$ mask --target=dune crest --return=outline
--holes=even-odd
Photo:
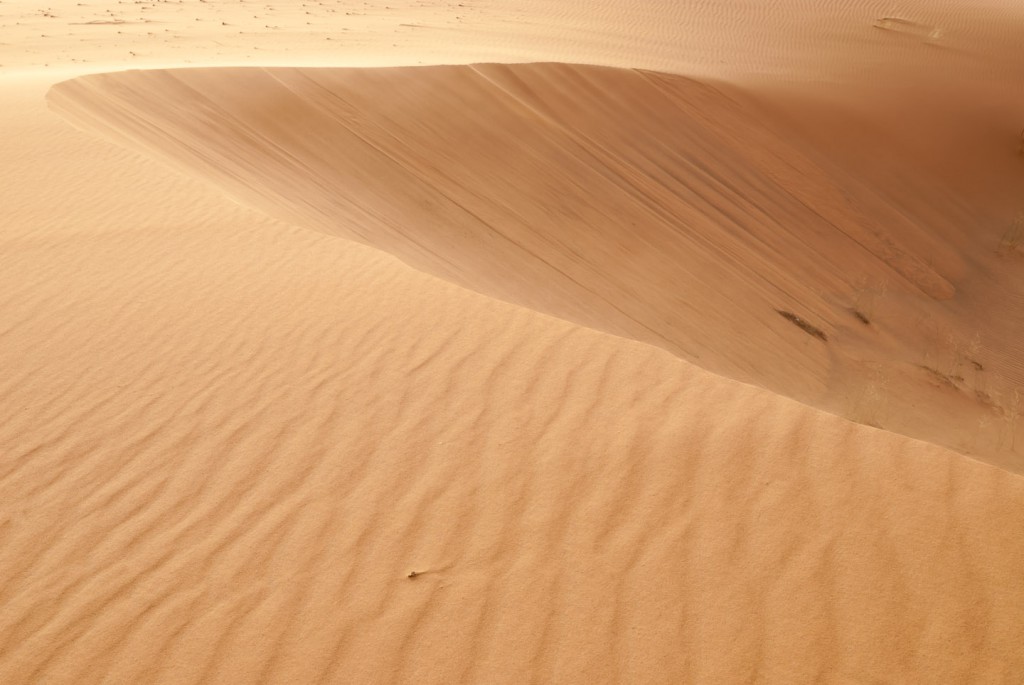
[[[42,108],[42,86],[4,91],[12,106],[0,110],[7,159],[0,197],[11,211],[0,274],[7,323],[0,336],[0,393],[13,412],[0,425],[0,683],[418,683],[1013,682],[1024,669],[1024,537],[1024,478],[927,444],[847,422],[762,390],[711,375],[654,347],[604,335],[487,298],[408,268],[382,252],[277,221],[225,199],[216,188],[68,126]]]
[[[948,446],[1017,472],[1024,471],[1024,426],[1019,390],[1024,372],[1014,361],[1023,350],[1015,332],[1024,320],[1015,303],[1024,300],[1019,264],[1005,249],[1016,179],[1011,152],[988,154],[996,162],[983,183],[975,166],[969,183],[941,171],[956,168],[955,159],[928,172],[911,137],[889,134],[841,105],[824,117],[794,96],[778,97],[646,71],[552,64],[375,69],[211,69],[129,72],[82,77],[52,88],[49,106],[85,126],[139,147],[213,181],[238,199],[283,219],[381,248],[417,268],[480,292],[608,332],[653,344],[716,372],[761,386],[849,418]],[[862,155],[867,138],[883,151],[877,162]]]
[[[1024,252],[1021,175],[1024,7],[1019,0],[588,0],[379,0],[267,3],[206,0],[95,2],[4,0],[0,11],[0,505],[0,684],[293,683],[1018,683],[1024,670],[1024,477],[925,442],[846,421],[807,404],[966,449],[1011,469],[1018,463]],[[217,69],[102,74],[57,86],[45,102],[48,88],[75,75],[137,67],[391,66],[562,61],[686,74],[705,83],[655,73],[550,64],[369,71]],[[804,403],[705,371],[679,357],[804,398]],[[634,342],[537,313],[536,309],[647,342]]]

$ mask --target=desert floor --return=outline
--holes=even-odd
[[[407,0],[273,4],[240,0],[2,2],[0,6],[0,579],[0,683],[1019,683],[1024,669],[1024,419],[1024,7],[1018,2],[659,1]]]

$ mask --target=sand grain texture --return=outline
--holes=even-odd
[[[112,135],[213,180],[241,200],[289,221],[380,247],[419,268],[475,290],[606,331],[657,345],[715,372],[756,384],[844,416],[965,451],[1019,472],[1024,466],[1016,447],[1024,444],[1017,391],[1024,379],[1020,365],[1021,265],[1001,248],[1024,182],[1024,163],[1006,169],[994,151],[978,186],[961,187],[920,167],[914,146],[902,148],[898,137],[858,130],[836,114],[833,129],[889,152],[866,169],[851,153],[826,155],[775,111],[793,107],[788,101],[765,105],[689,79],[633,70],[542,64],[334,70],[321,69],[144,71],[82,78],[57,86],[48,97],[52,107],[93,130]]]
[[[976,381],[961,357],[938,357],[947,329],[971,342],[980,324],[986,392],[1018,383],[1017,290],[991,296],[1021,265],[995,226],[1013,208],[1015,135],[1007,116],[1020,94],[1016,3],[904,2],[891,22],[889,2],[599,2],[581,6],[530,0],[268,4],[249,2],[36,3],[0,2],[0,552],[0,683],[342,683],[1017,682],[1024,669],[1024,479],[930,443],[859,424],[688,363],[685,350],[636,334],[638,319],[663,334],[683,331],[639,306],[615,319],[606,302],[665,303],[652,281],[620,279],[625,245],[572,266],[576,275],[605,269],[606,280],[555,281],[531,261],[512,262],[539,271],[503,301],[454,285],[510,266],[438,191],[506,222],[501,200],[525,213],[546,187],[573,201],[557,218],[566,231],[598,230],[620,215],[580,198],[616,202],[656,233],[637,271],[674,280],[657,251],[696,250],[708,230],[757,278],[788,278],[798,295],[785,305],[746,285],[735,317],[693,319],[695,336],[728,330],[777,336],[763,353],[785,361],[801,388],[839,388],[818,339],[772,310],[786,306],[850,358],[870,352],[890,366],[915,343],[891,328],[897,317],[926,302],[933,323],[914,322],[936,388],[918,382],[921,401]],[[909,217],[892,229],[910,260],[934,258],[881,288],[866,281],[875,338],[853,336],[859,321],[836,324],[848,264],[813,271],[837,289],[830,300],[743,240],[725,242],[726,225],[775,235],[762,221],[809,220],[797,199],[808,195],[836,214],[854,200],[869,217]],[[87,77],[56,88],[49,103],[91,134],[74,128],[43,99],[53,84],[87,72],[142,66],[393,65],[556,61],[669,71],[744,87],[584,66],[453,67],[432,71],[156,71]],[[974,94],[992,106],[975,116],[958,106],[864,148],[878,123],[906,121],[888,75],[943,74],[924,94]],[[488,159],[502,152],[464,98],[522,142],[515,185]],[[399,254],[416,225],[462,250],[439,253],[394,255],[325,233],[345,234]],[[561,239],[547,214],[502,225],[523,240]],[[702,159],[743,191],[693,192]],[[667,243],[662,203],[700,228]],[[668,136],[656,154],[621,144],[651,127]],[[743,342],[725,340],[700,362],[738,360]],[[1005,446],[1016,433],[996,416],[979,434]],[[418,118],[403,117],[402,95],[422,79]],[[696,196],[715,206],[734,219],[698,223]],[[653,104],[639,111],[605,97],[620,88]],[[694,260],[688,283],[705,298],[717,296],[697,276],[709,263]],[[883,417],[899,413],[876,392],[863,403]],[[646,209],[622,189],[627,181],[651,196]],[[928,153],[927,134],[942,131],[952,143]],[[1013,448],[981,455],[1012,468]],[[398,175],[392,137],[411,155]],[[606,289],[604,299],[576,296],[583,284]],[[261,99],[271,79],[282,107]],[[458,127],[477,147],[451,145]],[[792,184],[794,163],[812,186]],[[370,174],[399,183],[382,192]],[[752,154],[751,137],[775,156]],[[724,122],[744,122],[730,140]],[[296,124],[318,145],[302,146]],[[594,242],[611,250],[615,232]]]

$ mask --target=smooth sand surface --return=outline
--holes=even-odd
[[[730,329],[761,340],[764,358],[789,359],[803,389],[819,378],[821,340],[762,306],[775,302],[755,283],[782,278],[820,316],[833,367],[871,352],[915,395],[867,395],[881,425],[909,402],[941,410],[941,384],[966,397],[978,379],[938,356],[943,335],[907,314],[921,307],[965,344],[993,385],[1013,397],[1021,364],[1015,344],[1013,202],[1016,137],[1006,116],[1015,99],[1011,33],[1021,18],[1011,3],[913,5],[888,22],[889,4],[801,3],[603,3],[585,8],[537,2],[464,2],[439,11],[418,2],[301,9],[339,15],[303,30],[300,9],[255,3],[59,4],[44,11],[22,0],[0,4],[0,220],[0,543],[0,683],[126,683],[921,682],[1015,683],[1024,671],[1024,478],[933,444],[859,424],[692,364],[683,350],[642,337],[620,320],[585,298],[577,311],[563,311],[571,296],[532,302],[556,282],[541,273],[510,295],[478,279],[514,253],[469,250],[484,233],[433,206],[413,207],[434,187],[489,207],[522,202],[522,220],[503,229],[569,240],[600,217],[572,215],[598,196],[606,219],[643,216],[600,170],[625,168],[576,158],[601,147],[633,163],[673,161],[659,170],[641,166],[631,182],[658,192],[657,202],[747,258],[752,285],[721,277],[738,314],[720,324],[699,308],[663,330],[699,337]],[[855,202],[917,267],[899,270],[866,248],[855,264],[889,275],[885,291],[869,282],[872,323],[839,320],[850,264],[815,270],[808,252],[770,227],[800,218],[799,198],[821,202],[833,220]],[[154,66],[308,63],[363,64],[557,60],[662,69],[707,78],[761,77],[740,91],[662,76],[551,66],[388,72],[224,72],[125,74],[73,82],[44,97],[52,84],[84,71],[137,65],[133,47],[152,46]],[[517,154],[492,147],[503,138],[450,102],[498,97],[490,82],[514,77],[530,86],[592,83],[671,101],[672,108],[639,109],[553,86],[540,92],[551,111],[531,121],[509,105],[481,109],[525,143]],[[786,243],[800,261],[788,272],[702,214],[659,188],[692,186],[698,174],[650,183],[701,161],[729,174],[728,213],[761,212],[737,224]],[[905,123],[915,104],[869,83],[897,55],[906,74],[941,69],[946,82],[924,86],[919,103],[970,80],[979,115],[957,104],[917,127]],[[631,115],[639,137],[663,116],[703,125],[700,137],[672,136],[658,158],[616,140],[616,130]],[[648,220],[652,246],[637,302],[661,303],[655,283],[679,264],[664,221]],[[361,107],[347,117],[351,138],[312,115],[318,99],[298,93],[322,79]],[[365,148],[391,134],[417,155],[405,183],[373,184],[370,170],[403,179]],[[1012,422],[995,413],[976,433],[1012,444],[977,455],[1015,469]],[[501,152],[526,175],[562,155],[562,174],[484,179],[489,157]],[[296,173],[266,151],[309,165],[320,158],[296,140],[296,116],[325,158],[343,144],[354,155]],[[401,249],[416,224],[452,249],[431,262]],[[917,382],[903,353],[931,350],[936,387]],[[310,36],[347,27],[359,35],[336,52],[313,45]],[[630,242],[603,262],[587,255],[621,289]],[[554,222],[539,192],[553,178],[571,210]],[[433,88],[420,100],[418,132],[399,97],[421,79]],[[272,75],[298,109],[275,110],[260,99]],[[734,362],[753,348],[722,338],[716,363]],[[905,128],[866,150],[867,133],[880,121]],[[455,15],[468,19],[448,28],[400,27]],[[763,120],[726,134],[725,122],[753,111]],[[244,23],[254,35],[230,38],[221,21]],[[937,150],[927,146],[928,131],[956,132]],[[569,128],[604,138],[572,148]],[[396,255],[322,233],[326,230],[380,246]],[[798,159],[809,189],[789,182]],[[457,286],[451,280],[528,306],[518,306]],[[182,88],[202,86],[191,98],[165,99]],[[453,146],[457,126],[477,145]],[[602,185],[573,194],[573,178]],[[837,121],[864,130],[837,138]],[[691,274],[702,299],[719,296]],[[107,15],[124,24],[75,24]],[[824,226],[813,249],[832,246]],[[373,127],[384,110],[397,118]]]

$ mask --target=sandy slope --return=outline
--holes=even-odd
[[[32,70],[0,79],[0,408],[0,683],[276,682],[1016,682],[1022,669],[1024,479],[938,447],[848,422],[759,389],[715,376],[652,346],[612,337],[478,295],[410,269],[386,254],[275,220],[229,201],[207,184],[73,128],[45,109],[43,94],[65,71]],[[718,64],[815,78],[813,66],[848,64],[851,74],[893,52],[871,52],[883,35],[896,38],[903,65],[946,67],[952,85],[964,74],[1010,79],[1003,23],[981,21],[1008,11],[941,3],[900,8],[923,26],[941,20],[954,46],[992,45],[993,59],[954,59],[911,30],[873,29],[862,20],[889,11],[873,4],[601,3],[575,13],[556,3],[461,3],[486,15],[455,33],[370,22],[447,15],[412,3],[366,3],[359,17],[315,18],[319,32],[351,25],[358,36],[339,49],[319,50],[305,29],[229,37],[219,21],[302,26],[298,10],[254,3],[58,4],[45,16],[33,2],[0,3],[4,65],[144,62],[124,53],[147,40],[154,60],[177,65],[189,59],[261,63],[365,57],[366,62],[555,58],[659,67]],[[813,126],[816,103],[772,110],[857,166],[864,151]],[[848,62],[821,57],[822,30],[841,47],[868,46]],[[73,24],[113,14],[131,22],[150,12],[161,24]],[[940,160],[934,172],[960,194],[972,187]],[[36,40],[31,33],[44,24],[63,27]],[[145,33],[165,29],[174,36],[153,43]],[[357,11],[325,2],[323,14]],[[858,121],[837,89],[843,117]]]
[[[375,251],[266,220],[195,182],[72,130],[42,110],[42,89],[32,88],[5,115],[4,155],[20,169],[4,186],[4,206],[17,208],[4,236],[2,365],[9,370],[0,392],[15,413],[2,424],[3,578],[0,675],[1,682],[560,682],[915,681],[1010,682],[1020,670],[1024,480],[930,446],[845,422],[756,389],[714,377],[654,348],[598,334],[477,296],[416,273]]]
[[[886,151],[875,160],[860,160],[841,148],[828,155],[775,110],[791,111],[804,102],[729,92],[682,78],[629,70],[542,64],[367,70],[199,70],[126,72],[83,78],[57,86],[48,97],[52,106],[85,126],[157,154],[218,183],[234,196],[284,219],[380,247],[418,268],[502,299],[656,345],[714,371],[760,385],[848,417],[969,452],[1016,471],[1024,469],[1024,424],[1019,396],[1024,262],[1004,241],[1024,192],[1024,160],[1017,158],[1010,126],[1003,124],[1003,149],[979,150],[971,185],[921,165],[918,150],[889,131],[857,130],[848,111],[820,115],[818,127],[845,134],[847,149],[876,145]],[[974,117],[964,139],[989,132]],[[938,138],[944,121],[934,116],[926,122]],[[946,137],[946,156],[956,153],[955,138]]]

